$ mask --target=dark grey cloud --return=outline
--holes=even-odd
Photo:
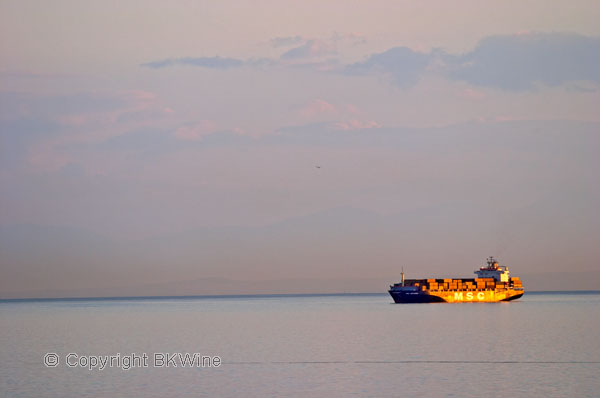
[[[390,77],[395,85],[405,88],[413,86],[425,72],[442,75],[451,80],[464,81],[472,85],[499,88],[506,90],[534,90],[538,85],[555,86],[568,82],[590,82],[595,85],[600,84],[600,37],[590,37],[568,33],[531,33],[525,34],[488,37],[481,41],[474,50],[463,54],[451,54],[438,49],[427,52],[415,51],[407,47],[395,47],[381,53],[372,54],[363,61],[339,67],[333,62],[335,69],[347,75],[381,75]],[[207,68],[228,69],[244,66],[259,67],[280,65],[296,67],[297,63],[290,64],[282,61],[294,61],[318,58],[336,53],[335,38],[332,42],[295,36],[272,39],[272,45],[276,47],[302,43],[284,52],[278,60],[265,58],[244,60],[220,57],[193,57],[168,59],[142,64],[143,66],[157,69],[177,65],[189,65]],[[323,63],[302,64],[302,66],[323,70]],[[581,91],[595,91],[594,87],[584,86]]]
[[[569,81],[589,81],[600,84],[600,37],[588,37],[575,34],[559,33],[534,33],[530,34],[489,37],[481,41],[473,51],[460,56],[448,55],[444,58],[448,66],[446,75],[451,79],[462,80],[474,85],[500,88],[510,90],[532,90],[539,83],[550,86],[556,86]]]
[[[142,66],[157,69],[177,65],[186,65],[216,69],[226,69],[240,67],[244,64],[244,61],[239,59],[215,56],[216,57],[187,57],[172,59],[166,59],[142,64]]]
[[[345,68],[344,72],[349,75],[384,74],[391,76],[396,84],[401,87],[408,87],[416,83],[421,74],[429,64],[432,58],[432,54],[423,53],[414,51],[406,47],[394,47],[382,53],[374,54],[369,57],[364,61],[349,65]]]
[[[313,58],[336,54],[338,51],[338,44],[348,44],[354,46],[366,43],[366,37],[354,34],[341,34],[336,32],[331,37],[319,39],[315,38],[305,38],[301,36],[278,37],[271,40],[271,44],[274,48],[287,47],[293,47],[282,54],[280,58],[284,60],[295,60],[305,58]]]
[[[473,85],[499,88],[507,90],[534,90],[537,85],[556,86],[566,82],[585,81],[600,83],[600,37],[590,37],[566,33],[533,33],[516,35],[494,36],[482,40],[473,51],[462,54],[452,54],[436,49],[428,53],[417,52],[405,47],[395,47],[384,52],[372,55],[364,61],[346,66],[344,71],[348,74],[385,74],[391,76],[396,85],[403,87],[409,87],[415,84],[423,73],[428,69],[432,73],[440,73],[452,80],[465,81]]]

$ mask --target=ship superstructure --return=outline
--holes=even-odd
[[[488,257],[487,264],[474,272],[478,277],[467,279],[406,279],[402,270],[402,281],[390,286],[389,292],[396,303],[458,302],[487,302],[510,301],[520,298],[524,292],[521,280],[517,277],[510,277],[509,268],[501,265],[492,257]]]

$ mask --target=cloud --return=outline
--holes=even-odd
[[[276,37],[270,40],[272,47],[276,48],[283,47],[287,47],[295,45],[302,43],[305,39],[301,36],[296,36],[280,37]]]
[[[240,67],[244,65],[244,61],[239,59],[216,56],[214,57],[187,57],[172,59],[166,59],[142,64],[141,66],[157,69],[178,65],[187,65],[207,68],[216,69],[227,69]]]
[[[329,50],[328,54],[334,53],[338,45],[343,44],[354,46],[364,44],[368,41],[365,36],[357,33],[341,33],[335,32],[329,37],[319,39],[317,38],[306,38],[301,35],[281,37],[276,37],[270,40],[270,43],[273,48],[289,47],[296,46],[293,52],[292,50],[291,56],[298,54],[302,53],[310,55],[314,55],[317,45],[322,49],[327,49]],[[289,57],[291,55],[286,55],[283,59]]]
[[[378,73],[383,73],[390,76],[396,85],[406,88],[415,84],[418,80],[420,75],[426,69],[432,58],[431,54],[423,53],[414,51],[406,47],[394,47],[382,53],[374,54],[367,58],[365,61],[356,63],[346,66],[344,73],[351,75],[362,75]]]
[[[336,54],[337,50],[338,44],[345,42],[355,46],[366,42],[365,37],[354,33],[342,34],[338,33],[334,33],[331,37],[322,39],[314,38],[307,39],[299,35],[282,37],[276,37],[270,40],[270,45],[274,48],[286,48],[293,47],[282,54],[279,59],[258,57],[243,59],[216,56],[212,57],[190,57],[170,58],[144,63],[141,66],[154,69],[158,69],[180,65],[186,65],[216,69],[228,69],[237,68],[243,66],[258,67],[282,65],[281,60],[291,61],[321,57]],[[291,65],[287,61],[284,65]]]
[[[332,127],[337,130],[356,130],[365,129],[378,128],[382,127],[380,124],[373,120],[368,120],[364,121],[356,119],[351,120],[338,122],[334,123]]]
[[[322,123],[310,124],[308,126],[318,126],[326,131],[345,130],[343,131],[377,128],[382,126],[374,120],[369,120],[364,117],[363,113],[359,108],[352,104],[339,104],[335,105],[322,99],[313,99],[298,111],[304,120],[319,121]]]
[[[280,57],[280,60],[285,61],[287,65],[294,66],[299,66],[310,68],[321,71],[329,71],[339,68],[337,59],[329,59],[324,62],[320,61],[307,63],[294,63],[290,64],[289,61],[299,61],[311,59],[317,59],[338,54],[339,48],[350,45],[352,47],[366,43],[366,38],[361,35],[353,33],[348,33],[342,34],[336,32],[329,37],[325,38],[314,38],[306,39],[301,36],[281,37],[275,38],[271,40],[271,45],[276,48],[296,46],[284,52]]]
[[[205,136],[213,133],[217,130],[217,126],[215,122],[210,120],[203,120],[193,125],[179,127],[175,132],[175,137],[180,140],[189,141],[199,141]]]
[[[413,87],[424,73],[439,75],[451,80],[466,82],[474,86],[498,88],[511,91],[534,90],[540,85],[557,86],[567,82],[590,82],[595,85],[600,84],[600,37],[590,37],[568,33],[538,33],[520,32],[513,35],[493,36],[483,39],[474,50],[463,54],[451,54],[439,49],[428,51],[416,51],[407,47],[393,47],[384,52],[372,54],[363,61],[343,66],[335,57],[328,59],[324,58],[338,53],[338,43],[343,40],[354,45],[364,43],[364,37],[355,34],[343,35],[337,34],[327,39],[305,39],[300,36],[273,38],[271,44],[275,47],[283,47],[303,43],[284,52],[279,59],[261,58],[241,59],[221,57],[192,57],[168,59],[146,63],[141,66],[157,69],[178,65],[188,65],[216,69],[232,69],[244,66],[259,68],[274,66],[296,68],[304,68],[324,72],[338,71],[348,76],[373,75],[386,75],[397,87],[406,88]],[[594,91],[594,87],[587,87],[585,91]]]
[[[325,100],[319,99],[314,99],[308,104],[300,109],[299,112],[301,115],[307,118],[311,118],[318,115],[327,114],[332,114],[337,112],[337,108],[333,105]]]
[[[51,95],[37,95],[29,93],[10,93],[0,92],[0,157],[0,169],[25,170],[40,172],[57,169],[70,162],[79,162],[90,159],[94,147],[98,144],[132,131],[151,127],[168,128],[174,124],[173,111],[165,107],[155,93],[141,90],[113,91],[105,90],[100,92],[88,91],[71,94]],[[131,142],[124,142],[124,148],[136,148]]]
[[[288,60],[307,58],[312,58],[319,57],[327,55],[335,54],[336,52],[335,46],[322,40],[312,39],[307,41],[300,46],[291,49],[281,55],[281,59]]]
[[[170,131],[165,129],[148,127],[144,127],[128,131],[123,133],[109,138],[102,142],[91,146],[91,150],[95,151],[99,150],[109,152],[125,152],[130,155],[134,153],[147,154],[152,155],[165,152],[177,148],[176,143],[172,136]]]
[[[458,97],[476,101],[485,99],[486,97],[485,93],[482,92],[471,88],[467,88],[457,93]]]
[[[332,36],[331,40],[335,42],[342,42],[344,41],[350,43],[350,45],[355,46],[368,43],[367,42],[366,36],[360,34],[354,33],[339,33],[335,32]]]
[[[446,76],[452,79],[465,81],[473,85],[500,88],[508,90],[532,90],[540,83],[549,86],[556,86],[569,81],[588,81],[600,83],[600,37],[589,37],[566,33],[525,33],[513,35],[489,37],[481,41],[473,51],[460,56],[448,55],[444,58],[447,63]]]
[[[113,95],[94,93],[80,93],[69,95],[42,96],[31,94],[22,93],[0,92],[0,168],[18,168],[27,163],[39,164],[42,159],[49,159],[53,153],[48,142],[59,141],[61,136],[72,128],[77,128],[77,136],[81,135],[80,126],[92,119],[92,115],[112,115],[127,107],[132,100],[130,95]],[[53,165],[62,162],[63,156],[57,155],[49,162]],[[93,123],[97,124],[101,116],[96,116]]]
[[[585,81],[600,83],[600,37],[589,37],[567,33],[536,33],[520,32],[514,35],[494,36],[483,39],[473,51],[461,55],[451,54],[435,49],[427,53],[414,51],[406,47],[394,47],[382,53],[373,54],[364,61],[346,66],[344,72],[349,75],[386,74],[391,77],[396,85],[405,88],[414,85],[422,74],[426,72],[441,74],[450,79],[464,81],[475,86],[491,87],[509,90],[534,90],[539,83],[548,86],[557,86],[566,82]]]

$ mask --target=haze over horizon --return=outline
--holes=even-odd
[[[61,2],[4,1],[0,12],[0,298],[129,295],[378,292],[399,279],[401,266],[413,277],[467,277],[493,254],[532,290],[600,289],[600,182],[600,4],[592,1],[527,2],[506,1],[493,6],[479,2],[341,1],[290,3],[276,1],[164,2]]]

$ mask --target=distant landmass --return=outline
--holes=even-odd
[[[117,297],[160,296],[191,296],[277,294],[364,293],[385,293],[389,284],[397,281],[390,279],[290,279],[252,281],[234,280],[226,278],[202,278],[186,281],[170,282],[145,285],[122,287],[106,287],[82,289],[46,290],[26,290],[11,292],[3,292],[0,299],[23,298]],[[559,272],[543,275],[524,275],[524,280],[528,291],[549,291],[600,290],[600,271],[590,271],[588,272]],[[565,288],[565,286],[577,286],[577,289]]]
[[[469,277],[501,239],[505,248],[499,257],[509,266],[513,275],[521,277],[527,290],[600,290],[600,272],[587,262],[594,249],[593,242],[570,239],[567,234],[562,241],[559,228],[551,234],[539,230],[547,226],[545,214],[558,206],[540,203],[520,215],[524,227],[509,234],[489,228],[492,223],[484,209],[458,205],[453,208],[427,208],[407,214],[385,215],[352,208],[338,208],[262,227],[200,229],[175,235],[135,241],[115,240],[87,231],[64,227],[20,226],[0,227],[0,248],[3,277],[0,281],[0,298],[184,295],[329,293],[355,293],[384,292],[390,284],[399,280],[402,266],[409,277]],[[564,215],[554,212],[552,222],[561,227],[578,221],[578,228],[594,230],[593,217],[585,220],[576,213]],[[451,226],[469,219],[469,228],[453,233]],[[588,256],[572,256],[578,250]],[[522,244],[535,235],[529,246]]]
[[[365,131],[329,131],[318,126],[314,128],[292,128],[257,140],[238,135],[233,136],[240,148],[269,145],[313,145],[318,148],[345,146],[359,153],[365,148],[393,148],[385,165],[394,171],[388,175],[382,165],[356,164],[353,159],[337,158],[337,164],[318,162],[322,168],[315,174],[313,159],[308,165],[309,174],[297,173],[261,201],[269,216],[240,221],[238,214],[254,214],[254,194],[234,199],[222,212],[223,220],[210,219],[212,207],[202,208],[203,190],[187,197],[189,209],[182,212],[150,207],[137,214],[138,202],[127,200],[124,206],[111,207],[88,191],[95,178],[75,179],[77,190],[87,194],[86,200],[62,196],[62,191],[47,196],[50,203],[59,202],[44,225],[9,225],[4,217],[0,223],[0,297],[120,296],[297,293],[382,292],[399,279],[402,266],[408,278],[469,277],[491,254],[523,280],[526,290],[600,290],[600,246],[597,241],[600,234],[600,193],[597,182],[598,123],[563,121],[514,121],[490,124],[466,123],[439,128],[415,129],[382,128]],[[6,203],[20,203],[22,194],[41,182],[33,179],[34,185],[5,189]],[[134,239],[127,227],[137,222],[152,227]],[[195,222],[165,225],[173,216],[175,221],[194,211]],[[281,211],[271,215],[266,204],[277,199]],[[206,226],[213,222],[234,225],[214,227],[193,227],[204,222],[201,215],[207,216]],[[301,189],[287,191],[299,177],[304,178]],[[305,206],[304,189],[310,190],[311,204]],[[329,179],[314,187],[310,182],[328,175]],[[60,179],[44,181],[44,187],[54,187]],[[340,179],[349,188],[338,192],[336,185]],[[368,170],[355,185],[357,173]],[[76,206],[75,215],[69,216],[69,206]],[[121,209],[131,210],[135,217],[128,217]],[[115,197],[123,186],[115,185]],[[458,162],[449,170],[447,162]],[[169,206],[179,210],[177,201]]]

